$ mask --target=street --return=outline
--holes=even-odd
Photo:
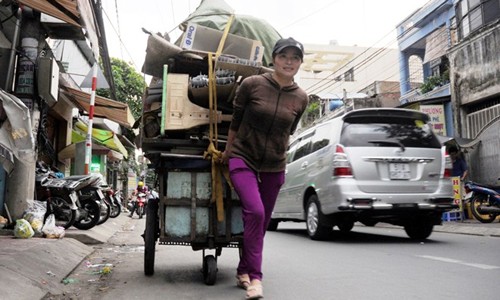
[[[500,260],[498,256],[499,238],[434,232],[426,243],[409,240],[403,230],[398,228],[355,226],[351,234],[341,234],[336,230],[327,241],[320,242],[309,240],[302,223],[280,223],[278,231],[268,233],[266,237],[264,264],[264,294],[266,299],[470,299],[497,299],[500,292],[498,281],[500,277]],[[190,246],[157,245],[157,250],[154,276],[146,277],[143,271],[143,244],[140,235],[144,229],[144,219],[131,219],[104,245],[99,246],[96,251],[67,277],[67,292],[64,297],[56,296],[47,299],[65,299],[69,296],[78,299],[192,299],[244,299],[244,291],[236,287],[234,278],[239,250],[225,248],[218,260],[217,283],[213,286],[204,285],[201,271],[202,251],[192,251]],[[214,254],[207,249],[207,254]]]

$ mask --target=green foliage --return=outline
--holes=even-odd
[[[117,101],[127,103],[135,119],[138,119],[142,114],[142,108],[143,104],[142,99],[146,86],[144,79],[131,65],[124,61],[116,58],[111,58],[112,75],[115,85]],[[111,98],[110,89],[97,89],[96,94],[107,98]]]
[[[309,95],[309,103],[303,116],[301,120],[302,126],[306,127],[314,122],[314,120],[318,118],[320,115],[320,103],[321,99],[318,96],[314,95]]]
[[[126,103],[129,107],[133,116],[136,120],[140,118],[142,114],[143,103],[142,99],[146,86],[144,79],[131,65],[124,61],[116,58],[111,58],[112,74],[115,86],[116,94],[116,101]],[[120,171],[121,178],[126,178],[130,167],[137,174],[139,174],[140,169],[138,164],[135,159],[135,149],[126,148],[129,154],[128,158],[122,162],[122,168]],[[133,143],[135,139],[135,135],[132,130],[124,127],[122,127],[122,134]],[[112,98],[109,89],[97,89],[96,94],[103,97]]]
[[[449,70],[447,70],[441,75],[431,76],[427,78],[424,82],[420,87],[420,90],[422,94],[432,91],[435,87],[440,86],[441,86],[448,83],[449,81]]]

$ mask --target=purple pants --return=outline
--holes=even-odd
[[[284,181],[284,171],[280,172],[264,172],[258,174],[247,166],[243,160],[238,158],[231,158],[229,161],[229,168],[231,181],[239,197],[241,202],[244,227],[242,255],[237,270],[237,274],[249,274],[251,280],[254,279],[262,280],[262,259],[264,236],[266,232],[277,197],[279,191]]]

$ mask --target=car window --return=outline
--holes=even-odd
[[[370,117],[365,116],[361,118],[350,118],[344,122],[340,141],[344,146],[355,147],[375,146],[378,147],[392,147],[396,146],[428,148],[440,148],[441,146],[437,138],[433,133],[430,125],[418,120],[412,118],[390,117],[383,117],[383,120],[380,116]]]
[[[312,152],[318,151],[319,150],[325,147],[329,144],[332,132],[330,126],[318,126],[320,127],[316,128],[314,136],[312,138]]]
[[[286,161],[288,163],[292,162],[295,151],[297,149],[300,140],[295,140],[289,147],[287,152],[287,156]]]
[[[311,153],[311,139],[309,138],[302,140],[293,158],[293,161],[297,160]]]
[[[311,139],[315,132],[311,132],[306,134],[300,138],[296,149],[297,149],[294,154],[292,160],[293,161],[297,160],[311,153]]]

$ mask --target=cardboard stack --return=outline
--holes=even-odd
[[[161,116],[162,126],[145,126],[145,128],[155,128],[153,132],[145,132],[145,137],[158,137],[172,131],[190,130],[197,127],[209,124],[210,114],[209,108],[208,61],[209,57],[214,57],[218,49],[224,32],[189,22],[180,40],[180,47],[171,44],[166,40],[153,36],[148,40],[148,47],[144,72],[156,77],[156,83],[154,87],[150,86],[145,102],[145,119],[151,120],[151,116]],[[220,122],[230,121],[232,110],[232,100],[239,84],[246,77],[271,71],[261,65],[264,49],[261,42],[228,33],[224,42],[221,53],[212,63],[215,70],[215,76],[217,100],[217,110],[215,118]],[[164,80],[163,75],[158,73],[163,67],[157,66],[162,63],[168,65],[168,72],[166,78],[166,92],[160,92],[158,81]],[[155,62],[155,65],[146,66],[148,61]],[[162,97],[165,93],[165,101],[162,105]],[[155,132],[162,128],[165,132]],[[160,112],[163,105],[163,114]],[[157,46],[152,46],[153,42]],[[162,46],[165,50],[161,51]]]

